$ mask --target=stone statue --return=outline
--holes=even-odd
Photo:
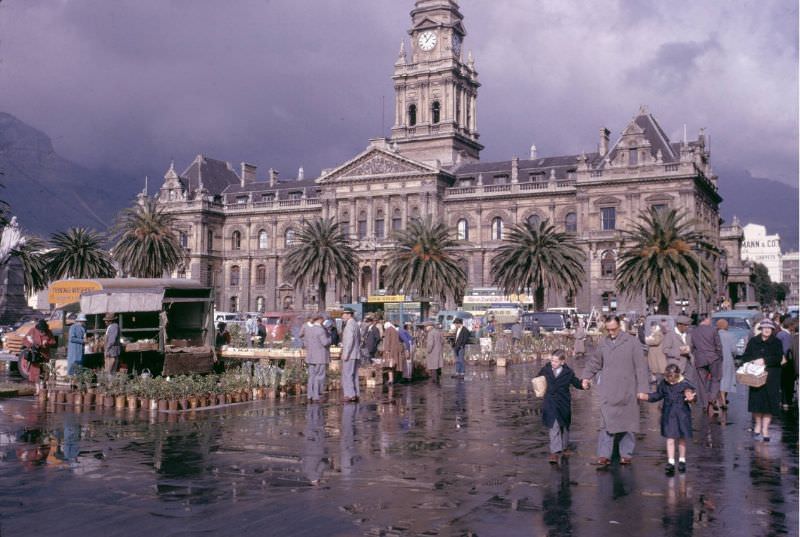
[[[1,235],[0,236],[0,265],[4,265],[8,260],[13,250],[16,249],[25,244],[25,237],[22,235],[15,215],[11,220],[8,225],[4,227]]]

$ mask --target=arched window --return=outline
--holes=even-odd
[[[267,231],[263,229],[259,231],[258,236],[258,248],[263,250],[268,248],[268,235]]]
[[[232,249],[235,250],[240,250],[241,248],[241,233],[238,231],[234,231],[232,235],[231,244]]]
[[[230,307],[229,311],[232,312],[237,312],[238,310],[238,297],[233,295],[230,299]]]
[[[285,244],[286,246],[290,246],[294,243],[295,237],[295,233],[294,229],[290,228],[288,228],[285,232]]]
[[[209,252],[209,253],[213,251],[213,232],[210,228],[207,232],[207,245],[206,243],[207,248],[207,252]]]
[[[408,122],[409,126],[415,126],[417,122],[417,107],[414,103],[408,106]]]
[[[437,124],[440,122],[440,116],[441,106],[439,102],[440,101],[434,101],[432,105],[432,123]]]
[[[256,285],[261,286],[266,285],[266,266],[262,265],[257,265],[255,273],[255,281]]]
[[[538,230],[541,221],[540,217],[536,214],[531,214],[527,219],[527,224],[531,227]]]
[[[395,208],[393,212],[392,219],[392,230],[397,231],[401,230],[402,226],[402,220],[401,213],[399,208]]]
[[[504,227],[502,218],[496,217],[492,220],[491,227],[491,240],[503,240],[503,227]]]
[[[256,311],[260,312],[261,313],[265,312],[265,298],[262,296],[258,296],[256,299]]]
[[[577,215],[574,211],[566,214],[565,219],[565,231],[573,233],[577,232]]]
[[[238,287],[240,284],[240,266],[232,266],[230,272],[230,287]]]
[[[616,272],[616,258],[614,253],[610,250],[603,252],[601,259],[601,276],[606,277],[614,277]]]
[[[467,220],[462,218],[462,219],[458,220],[457,225],[457,239],[463,241],[469,241],[469,224]]]
[[[377,213],[374,224],[375,227],[374,232],[376,239],[383,239],[385,236],[385,216],[383,210],[378,210]]]
[[[357,229],[358,238],[362,239],[366,238],[367,234],[367,216],[365,211],[361,211],[358,216]]]

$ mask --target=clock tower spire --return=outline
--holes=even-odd
[[[392,141],[403,155],[416,160],[431,163],[438,161],[442,166],[453,166],[461,162],[477,161],[483,147],[479,142],[476,113],[477,91],[480,86],[473,61],[463,62],[462,46],[466,33],[463,23],[463,18],[456,0],[417,0],[411,13],[412,25],[408,32],[411,37],[410,58],[398,59],[393,77],[395,88],[395,122],[392,132]]]

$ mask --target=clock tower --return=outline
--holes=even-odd
[[[395,120],[391,140],[403,155],[415,160],[446,167],[479,160],[479,154],[483,147],[479,142],[476,113],[477,91],[480,85],[471,52],[464,62],[462,44],[466,34],[457,0],[417,0],[411,14],[412,26],[409,32],[411,38],[410,59],[403,42],[396,64],[393,78],[395,89]]]

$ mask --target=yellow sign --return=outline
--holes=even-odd
[[[405,302],[406,297],[402,295],[376,295],[374,296],[368,296],[367,303],[388,303]]]
[[[58,306],[74,303],[79,301],[82,294],[90,291],[101,290],[103,285],[93,280],[61,280],[51,284],[48,290],[48,303]]]

